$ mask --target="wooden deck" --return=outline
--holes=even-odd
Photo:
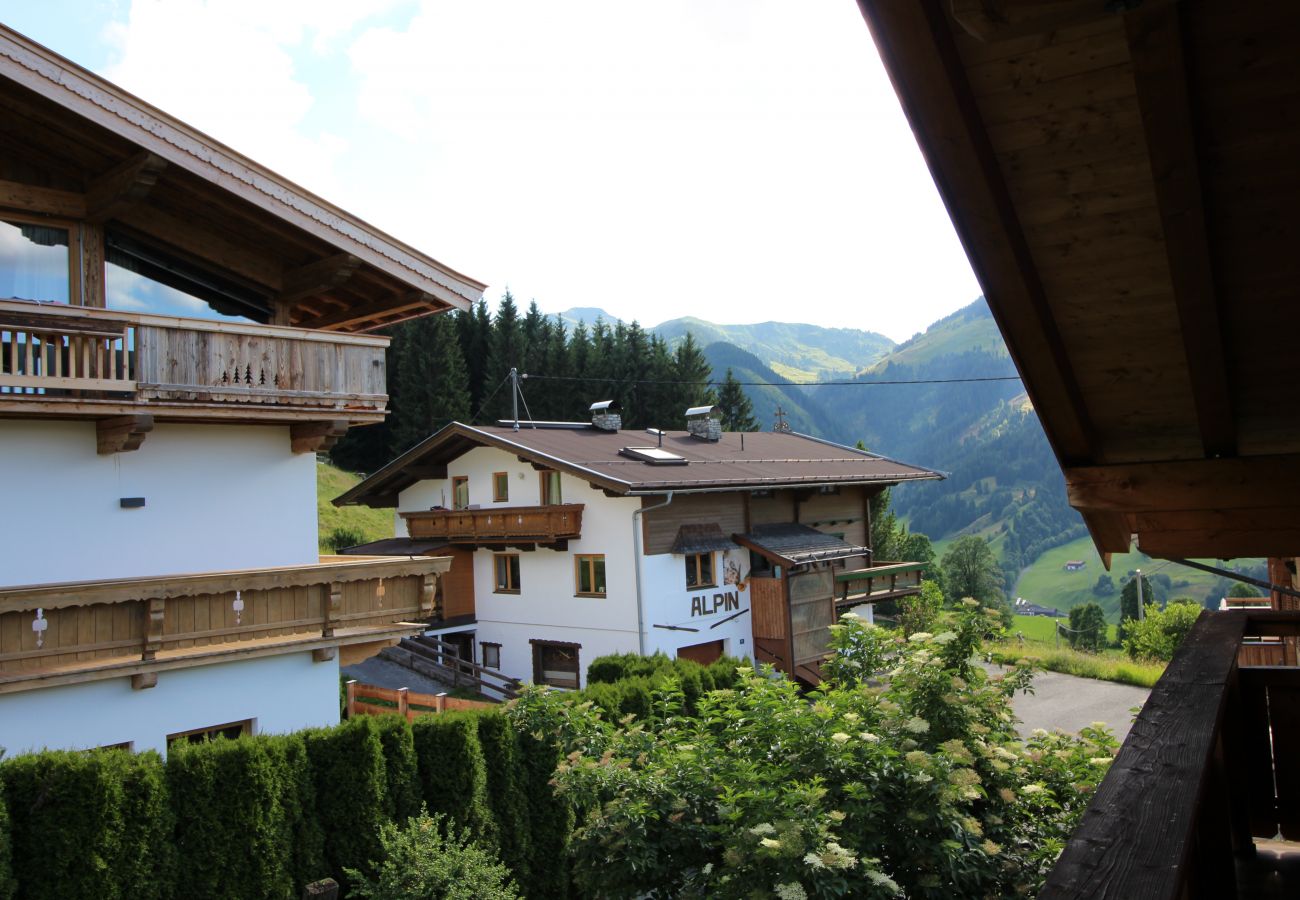
[[[583,503],[541,506],[495,506],[487,508],[455,510],[443,509],[401,513],[406,522],[409,535],[413,538],[441,538],[455,543],[497,545],[528,543],[552,544],[581,537]]]
[[[208,419],[286,422],[341,421],[343,426],[383,421],[387,403],[384,351],[389,339],[283,327],[139,314],[63,305],[0,300],[0,415],[45,414],[68,417],[100,417],[147,414],[174,419]]]
[[[924,563],[914,562],[877,561],[873,566],[860,569],[837,572],[835,578],[837,592],[836,605],[842,609],[863,603],[871,603],[907,596],[919,592],[925,568]]]
[[[1270,896],[1300,896],[1299,871],[1290,846],[1260,843],[1300,839],[1300,667],[1239,665],[1242,641],[1259,637],[1290,637],[1300,634],[1300,613],[1246,610],[1203,614],[1153,690],[1116,759],[1041,892],[1040,898],[1225,898],[1260,895],[1255,888],[1266,885]]]
[[[127,675],[149,676],[161,670],[199,664],[220,656],[260,656],[306,649],[319,650],[325,658],[340,646],[396,640],[421,628],[432,613],[436,577],[450,565],[446,558],[400,558],[331,561],[317,565],[92,582],[47,584],[0,589],[0,693]]]

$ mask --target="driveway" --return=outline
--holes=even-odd
[[[1143,706],[1149,694],[1149,689],[1105,681],[1077,677],[1049,671],[1040,671],[1034,676],[1034,694],[1017,694],[1013,701],[1014,712],[1022,721],[1018,727],[1023,736],[1038,728],[1074,732],[1096,721],[1107,723],[1120,743],[1127,736],[1133,716],[1131,708]],[[998,671],[995,665],[990,671]]]

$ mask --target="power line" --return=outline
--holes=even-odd
[[[1011,381],[1020,381],[1020,375],[960,378],[857,381],[835,381],[813,382],[781,381],[743,381],[733,382],[741,386],[795,386],[799,387],[907,385],[973,383]],[[671,385],[723,385],[725,381],[708,380],[700,381],[650,379],[632,379],[573,376],[560,376],[523,373],[519,378],[579,382],[603,382],[620,384]]]

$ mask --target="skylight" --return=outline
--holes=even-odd
[[[625,447],[618,451],[621,455],[653,465],[686,465],[688,461],[684,457],[658,447]]]

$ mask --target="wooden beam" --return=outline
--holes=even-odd
[[[210,267],[214,267],[244,279],[260,287],[280,290],[283,269],[274,257],[263,250],[230,241],[217,235],[215,230],[164,212],[156,207],[138,207],[124,211],[117,219],[139,233],[164,245],[183,251]]]
[[[43,214],[68,219],[83,219],[86,214],[86,197],[78,193],[34,186],[12,181],[0,180],[0,206],[38,214]]]
[[[1069,0],[1063,3],[1043,4],[1041,0],[950,0],[952,17],[968,34],[982,42],[993,42],[1046,33],[1058,29],[1086,23],[1108,14],[1106,4],[1097,0]]]
[[[100,419],[96,421],[97,442],[97,454],[102,455],[110,455],[116,453],[133,451],[138,449],[146,436],[154,427],[153,415],[143,414],[136,414]]]
[[[292,452],[296,454],[322,452],[331,448],[348,430],[350,423],[346,420],[321,421],[293,424],[290,429]]]
[[[280,293],[275,299],[280,304],[291,304],[298,300],[333,290],[348,282],[361,264],[359,257],[344,253],[324,258],[292,270],[286,270],[282,276]]]
[[[1110,570],[1110,558],[1113,553],[1129,553],[1132,530],[1123,515],[1114,513],[1092,511],[1081,514],[1106,569]]]
[[[1215,460],[1195,460],[1069,468],[1065,473],[1070,504],[1082,512],[1095,511],[1130,513],[1189,510],[1260,509],[1278,507],[1300,507],[1300,454],[1279,455]]]
[[[145,199],[156,183],[159,175],[167,166],[167,161],[145,150],[126,160],[91,183],[86,196],[86,220],[100,225],[110,219],[116,218]]]
[[[1207,457],[1232,456],[1237,453],[1237,436],[1224,349],[1223,320],[1215,290],[1210,241],[1207,234],[1204,196],[1201,185],[1178,5],[1146,5],[1124,16],[1137,95],[1157,199],[1185,355],[1203,448]]]
[[[313,319],[304,320],[296,323],[296,327],[319,329],[343,329],[378,318],[390,316],[414,310],[426,311],[446,306],[431,295],[423,292],[409,292],[409,293],[358,307],[353,307],[331,312],[327,312]]]
[[[1217,558],[1221,559],[1266,556],[1275,557],[1294,553],[1300,549],[1300,507],[1277,507],[1242,510],[1213,509],[1141,513],[1132,517],[1140,548],[1149,555]]]
[[[859,0],[860,6],[948,212],[983,289],[992,312],[1062,466],[1101,462],[1105,457],[1034,262],[958,54],[947,15],[940,0]]]
[[[105,238],[103,225],[87,222],[81,225],[81,272],[82,276],[81,293],[81,301],[84,306],[98,308],[106,308],[105,259]]]

